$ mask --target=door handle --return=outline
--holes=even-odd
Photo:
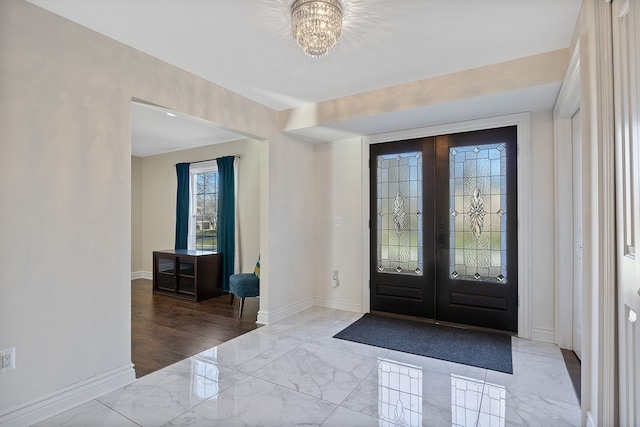
[[[438,233],[437,238],[438,248],[441,252],[444,248],[446,239],[444,232],[445,225],[444,222],[439,222],[438,227],[440,229],[440,233]]]

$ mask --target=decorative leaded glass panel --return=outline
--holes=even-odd
[[[423,373],[422,368],[388,359],[379,359],[378,368],[378,414],[380,426],[423,426],[423,421],[423,387]]]
[[[501,283],[507,283],[506,228],[507,211],[506,206],[506,147],[504,143],[449,148],[450,175],[450,277],[456,279],[487,281]]]
[[[383,272],[416,275],[422,275],[423,266],[422,255],[422,158],[421,152],[406,153],[377,156],[377,263],[378,271]]]

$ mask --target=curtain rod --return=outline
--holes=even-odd
[[[212,158],[214,159],[210,159],[202,160],[198,161],[188,162],[189,164],[195,164],[205,162],[213,161],[219,159],[217,158]],[[241,156],[237,154],[232,156],[236,159],[240,159],[241,157]],[[225,157],[227,156],[222,156],[219,158]],[[187,162],[180,162],[183,163],[187,163]],[[174,166],[177,165],[176,163]]]

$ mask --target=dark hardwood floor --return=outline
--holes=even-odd
[[[137,378],[143,376],[227,341],[257,328],[256,319],[259,303],[258,298],[246,298],[242,319],[238,318],[238,298],[234,299],[234,305],[229,304],[230,298],[228,294],[215,298],[199,302],[193,302],[152,293],[152,280],[139,279],[131,281],[131,322],[132,358]]]
[[[581,402],[581,362],[573,351],[569,350],[561,349],[562,354],[565,362],[566,367],[570,377],[579,402]]]

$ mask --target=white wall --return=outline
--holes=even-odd
[[[362,295],[362,265],[363,261],[362,244],[362,166],[362,143],[360,137],[347,140],[318,144],[314,148],[314,250],[314,292],[316,305],[360,312]],[[332,270],[338,270],[340,286],[336,287],[331,275]],[[334,225],[335,217],[340,217],[342,225]]]
[[[133,380],[130,352],[131,199],[131,99],[141,99],[217,123],[250,135],[270,135],[276,126],[275,112],[211,83],[20,0],[0,1],[0,191],[3,201],[0,205],[0,348],[16,348],[16,370],[0,375],[0,418],[47,398],[119,371],[122,381]]]
[[[237,165],[239,171],[238,194],[240,253],[241,268],[243,272],[253,271],[260,249],[260,200],[259,195],[260,141],[252,140],[244,140],[213,145],[141,158],[141,227],[139,231],[141,241],[138,245],[141,270],[147,273],[152,273],[152,251],[157,250],[172,249],[175,243],[175,226],[176,180],[175,163],[191,162],[232,155],[240,155]],[[132,249],[136,244],[132,240]],[[131,230],[136,231],[133,225]]]
[[[531,339],[555,343],[555,224],[554,180],[553,115],[552,111],[536,112],[531,115],[531,193],[530,200],[531,212],[530,216],[531,224],[531,308]]]
[[[274,134],[269,140],[268,158],[269,162],[268,185],[268,243],[262,246],[261,253],[266,255],[262,262],[267,265],[266,276],[261,271],[261,299],[258,323],[271,323],[313,305],[313,289],[315,260],[313,256],[315,244],[313,229],[315,188],[313,184],[314,152],[312,144],[280,134]]]

